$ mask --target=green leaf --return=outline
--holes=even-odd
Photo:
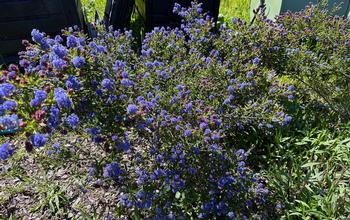
[[[315,166],[321,164],[320,162],[309,162],[311,163],[307,163],[301,166],[303,168]]]
[[[303,201],[299,200],[295,200],[296,202],[300,204],[304,207],[308,207],[306,208],[310,209],[310,206],[306,203]]]

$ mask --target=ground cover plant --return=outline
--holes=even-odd
[[[14,134],[2,135],[0,182],[0,215],[4,218],[108,219],[250,219],[307,218],[327,218],[346,219],[349,215],[349,167],[348,112],[348,53],[348,21],[342,18],[329,16],[326,11],[313,6],[300,13],[283,15],[274,22],[261,17],[251,26],[240,19],[234,19],[229,23],[216,26],[211,18],[204,14],[198,3],[187,9],[176,4],[173,11],[184,18],[181,27],[173,29],[157,28],[146,34],[140,48],[130,31],[106,30],[99,26],[97,38],[91,39],[76,28],[66,29],[61,36],[47,36],[38,30],[33,30],[31,42],[25,41],[27,48],[21,55],[19,66],[11,65],[2,71],[0,88],[1,102],[0,131]]]

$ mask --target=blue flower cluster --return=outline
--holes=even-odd
[[[40,44],[40,48],[43,50],[47,50],[49,47],[49,45],[46,39],[45,38],[45,34],[40,32],[39,30],[35,29],[33,29],[31,33],[32,39],[35,42],[39,44]]]
[[[43,147],[46,143],[48,139],[47,135],[38,133],[39,134],[36,134],[32,135],[30,139],[31,139],[32,145],[35,147]]]
[[[67,118],[67,123],[72,129],[76,129],[79,124],[79,117],[75,114],[74,113],[70,115]]]
[[[16,101],[10,100],[6,100],[8,101],[4,101],[0,106],[0,114],[2,115],[7,111],[11,111],[15,110],[18,105]]]
[[[11,114],[13,115],[8,115],[0,116],[0,124],[1,130],[14,130],[19,128],[21,120],[19,118],[16,114]]]
[[[0,85],[0,96],[1,98],[8,97],[14,92],[16,88],[13,84],[9,83],[4,83]]]
[[[73,104],[71,100],[68,96],[65,90],[64,89],[59,87],[60,88],[55,88],[54,93],[54,98],[60,108],[71,109]]]
[[[32,40],[37,43],[41,43],[41,42],[44,38],[44,34],[42,33],[40,33],[40,31],[36,29],[33,29],[31,33],[32,37]]]
[[[73,62],[74,67],[78,68],[82,68],[86,62],[86,61],[84,57],[76,56],[78,57],[74,57],[72,60],[72,64]]]
[[[78,81],[77,77],[70,75],[69,75],[67,80],[66,81],[66,86],[68,89],[79,90],[80,90],[81,86],[80,82]]]
[[[67,46],[73,48],[78,46],[79,45],[78,40],[75,36],[71,35],[70,34],[67,38]]]
[[[55,54],[61,59],[65,59],[63,58],[66,57],[68,55],[68,51],[67,48],[62,45],[58,44],[55,44],[52,48],[52,50],[54,53]]]
[[[106,165],[104,173],[104,176],[107,177],[112,178],[114,180],[118,180],[123,172],[121,168],[119,167],[118,163],[114,162],[111,163]]]
[[[10,148],[10,144],[7,142],[6,142],[0,146],[0,158],[1,160],[5,160],[12,156],[14,154],[14,150]]]
[[[129,106],[128,104],[127,110],[127,114],[130,115],[136,114],[138,111],[138,107],[134,104],[130,104]]]
[[[18,104],[15,100],[11,100],[11,98],[15,98],[13,97],[16,90],[16,86],[14,84],[7,82],[3,82],[5,83],[0,84],[0,130],[14,131],[20,128],[21,122],[21,121],[17,114],[13,114],[17,111]],[[16,72],[14,71],[18,70],[18,68],[11,65],[9,68],[10,71],[13,71],[14,75]],[[12,78],[11,76],[7,75],[7,77]]]
[[[31,100],[30,105],[33,107],[37,107],[39,106],[46,100],[48,96],[47,92],[41,90],[37,90],[34,95],[34,99]]]
[[[55,145],[54,143],[49,151],[48,149],[48,155],[59,154],[61,153],[61,144],[59,143],[55,143]]]
[[[57,129],[60,123],[60,112],[59,108],[58,108],[54,106],[52,106],[50,110],[50,112],[48,120],[48,127],[51,129]]]
[[[109,79],[105,78],[107,79],[103,79],[101,83],[102,87],[107,90],[112,90],[113,88],[113,81]]]

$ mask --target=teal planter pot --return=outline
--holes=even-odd
[[[316,4],[321,1],[319,0],[265,0],[266,8],[266,14],[269,19],[273,20],[276,16],[286,12],[289,11],[295,12],[299,11],[303,9],[310,3]],[[328,0],[328,9],[332,9],[334,5],[340,5],[341,8],[335,13],[342,16],[347,16],[349,12],[350,0]],[[250,14],[250,18],[253,19],[254,15],[253,10],[257,9],[259,6],[261,1],[259,0],[251,0]]]
[[[3,135],[11,135],[15,134],[21,130],[22,129],[10,129],[6,130],[0,130],[0,136]]]

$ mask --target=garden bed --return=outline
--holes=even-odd
[[[187,9],[176,4],[173,11],[184,18],[180,28],[173,29],[157,28],[146,34],[140,46],[130,31],[106,30],[99,26],[99,35],[92,40],[76,28],[65,29],[61,36],[52,39],[38,30],[32,30],[32,41],[21,55],[20,66],[11,65],[1,71],[0,87],[1,105],[0,129],[5,130],[20,129],[15,136],[3,136],[0,148],[0,214],[1,218],[104,219],[239,219],[327,218],[346,219],[350,215],[349,166],[349,84],[349,22],[343,18],[328,15],[322,8],[310,6],[300,13],[288,13],[272,21],[260,16],[251,26],[240,19],[218,24],[203,13],[198,3]]]

